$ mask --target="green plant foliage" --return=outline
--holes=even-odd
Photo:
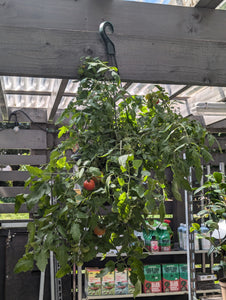
[[[61,266],[56,276],[63,276],[70,271],[73,263],[80,265],[92,259],[99,253],[105,254],[111,249],[117,249],[117,262],[109,261],[106,267],[111,271],[117,267],[131,267],[131,279],[133,283],[144,280],[142,260],[145,256],[142,243],[134,234],[134,230],[139,230],[146,227],[146,219],[151,214],[159,214],[162,221],[165,215],[165,202],[171,192],[170,187],[166,179],[166,171],[171,169],[173,176],[173,192],[176,199],[181,199],[179,189],[183,188],[192,190],[187,179],[190,167],[194,167],[198,180],[201,175],[201,160],[203,156],[211,158],[206,145],[208,133],[198,122],[189,120],[175,113],[168,96],[161,87],[157,86],[156,91],[144,96],[131,95],[123,88],[116,67],[111,67],[97,58],[85,58],[79,70],[81,77],[76,99],[70,103],[59,119],[59,123],[68,118],[68,125],[63,124],[59,131],[59,138],[65,135],[69,137],[60,143],[57,148],[52,151],[49,164],[42,168],[29,168],[32,177],[26,181],[31,190],[30,195],[18,196],[16,202],[16,212],[22,203],[26,202],[29,209],[38,206],[38,217],[29,228],[29,238],[24,256],[26,271],[31,257],[42,271],[45,267],[50,250],[54,252]],[[86,190],[83,186],[84,180],[94,180],[96,187],[92,190]],[[98,226],[105,229],[105,233],[100,236],[94,234],[94,229]],[[23,266],[21,261],[15,271],[21,271]],[[75,190],[79,185],[82,190],[80,195]],[[128,261],[123,257],[121,253],[127,253]],[[79,149],[74,153],[70,150]]]
[[[215,172],[207,176],[207,181],[200,187],[196,189],[195,194],[202,192],[201,196],[205,202],[204,209],[198,212],[197,216],[198,219],[202,218],[203,223],[208,227],[209,231],[208,235],[201,233],[200,226],[198,223],[193,223],[190,229],[191,232],[195,230],[199,233],[198,238],[204,238],[210,241],[211,245],[209,252],[210,255],[214,251],[219,254],[220,254],[221,258],[220,264],[213,268],[216,271],[220,271],[218,270],[223,269],[224,275],[226,275],[226,237],[218,239],[211,235],[215,230],[219,231],[219,222],[226,219],[226,177],[223,173],[219,172]]]

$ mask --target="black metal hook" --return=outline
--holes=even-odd
[[[99,27],[99,32],[105,44],[107,53],[109,55],[115,55],[115,48],[114,44],[111,40],[106,33],[106,28],[109,27],[112,33],[114,32],[114,28],[112,24],[108,21],[105,21],[101,23]]]

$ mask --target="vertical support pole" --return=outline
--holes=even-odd
[[[196,297],[195,275],[195,253],[194,236],[194,232],[190,233],[190,227],[193,220],[193,196],[191,192],[185,191],[185,209],[186,225],[187,237],[186,235],[187,253],[187,257],[188,277],[188,299],[191,300],[195,299]],[[192,177],[191,170],[190,168],[189,182],[192,183]]]
[[[39,300],[43,300],[44,298],[44,287],[45,275],[45,271],[43,272],[41,272],[40,279],[40,283],[39,296]]]
[[[206,254],[204,253],[202,253],[202,270],[204,274],[206,271]],[[204,194],[202,191],[201,196],[201,210],[205,209],[204,208]],[[200,183],[200,185],[201,187],[204,183],[204,175],[202,175]],[[201,223],[204,223],[204,218],[202,216],[201,220]],[[204,169],[202,165],[202,170],[204,174]]]
[[[53,252],[51,250],[50,253],[50,278],[51,294],[51,300],[55,300],[55,279],[54,264]]]
[[[82,268],[80,265],[77,270],[78,270],[78,300],[82,300]]]
[[[213,253],[211,253],[210,258],[210,268],[212,275],[214,273],[213,268],[214,261],[213,258]],[[211,171],[210,165],[207,165],[207,175],[210,175]]]

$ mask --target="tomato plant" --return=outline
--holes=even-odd
[[[28,223],[29,236],[24,256],[16,265],[15,272],[32,269],[34,262],[40,270],[44,272],[49,256],[49,252],[53,251],[61,267],[56,274],[59,278],[71,272],[71,265],[93,260],[99,252],[105,254],[113,249],[118,253],[115,261],[108,261],[106,266],[111,272],[118,268],[131,268],[131,280],[134,286],[139,281],[144,281],[143,265],[142,260],[145,256],[142,241],[135,236],[134,232],[147,228],[146,220],[151,215],[159,214],[162,222],[165,215],[165,202],[172,193],[175,199],[181,200],[181,189],[193,191],[187,179],[192,166],[199,182],[202,175],[202,159],[208,162],[212,158],[207,145],[214,142],[212,137],[200,123],[187,119],[176,113],[168,96],[160,86],[156,86],[156,90],[145,96],[130,95],[123,87],[117,70],[96,58],[87,57],[78,72],[81,78],[76,97],[64,111],[58,122],[59,124],[67,119],[59,130],[58,137],[66,136],[51,153],[49,163],[40,168],[26,167],[31,176],[26,183],[32,189],[29,195],[20,195],[16,197],[16,213],[25,201],[29,211],[38,206],[39,217]],[[107,231],[99,238],[95,233],[100,222]],[[170,169],[173,181],[169,184],[166,174]],[[127,253],[129,260],[122,260],[121,253]],[[93,177],[102,177],[96,186]],[[84,186],[80,194],[74,192]]]
[[[83,186],[86,190],[91,191],[95,189],[95,183],[93,179],[89,179],[91,180],[85,180],[83,184]]]

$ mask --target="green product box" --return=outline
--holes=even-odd
[[[100,296],[101,294],[101,278],[99,277],[95,277],[100,273],[100,269],[96,268],[86,268],[85,271],[85,288],[86,294],[87,296],[91,296],[95,295],[96,296]]]
[[[113,272],[109,273],[111,272],[108,273],[104,276],[102,278],[102,295],[115,295],[115,272]]]
[[[145,294],[146,293],[161,293],[162,291],[161,271],[161,265],[147,265],[145,266],[144,267],[144,271],[145,279],[143,289]]]
[[[179,268],[180,280],[180,290],[183,291],[187,291],[188,289],[188,279],[187,264],[179,264]]]
[[[163,279],[162,277],[163,285],[163,291],[166,292],[175,292],[180,291],[179,276],[179,269],[178,264],[164,264],[162,265],[162,269]]]

